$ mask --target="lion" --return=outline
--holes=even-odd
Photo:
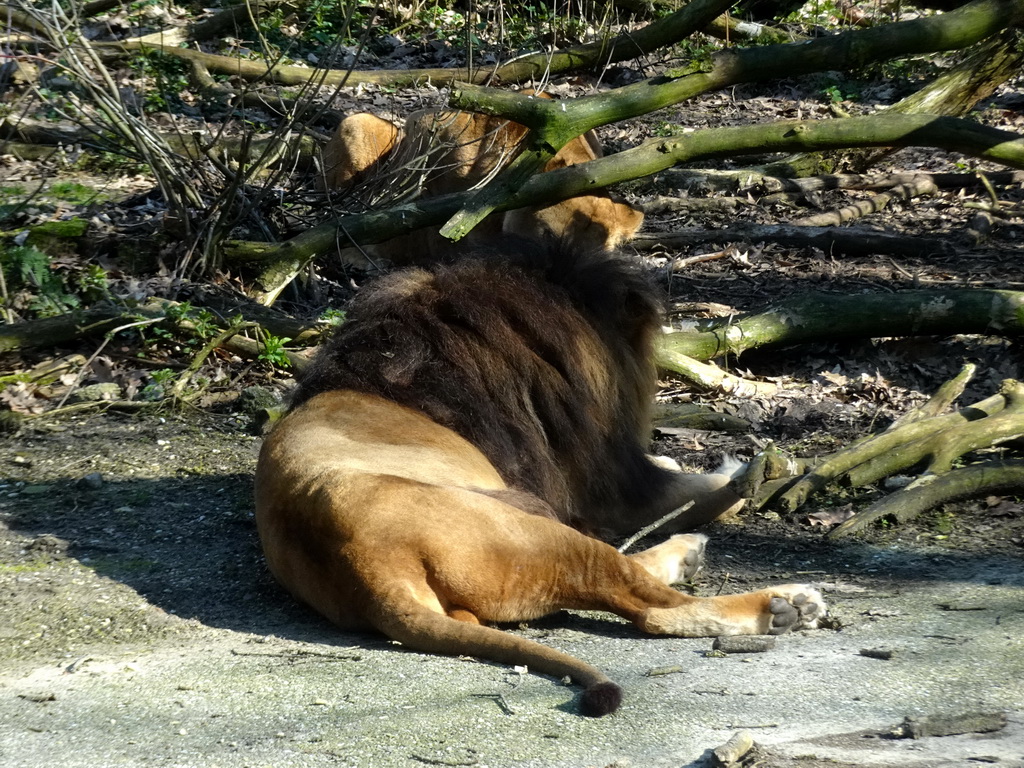
[[[498,117],[468,112],[428,109],[410,115],[403,130],[387,120],[366,112],[346,116],[323,149],[323,185],[329,189],[342,189],[378,178],[387,179],[390,186],[403,177],[416,177],[423,195],[432,196],[465,191],[484,184],[520,153],[527,130],[524,126]],[[554,240],[582,250],[613,250],[634,235],[643,222],[643,213],[633,206],[613,200],[607,192],[599,191],[551,204],[521,208],[485,220],[458,246],[434,233],[407,235],[369,249],[371,253],[396,263],[407,264],[425,251],[431,259],[448,257],[496,240],[503,234]],[[541,170],[550,171],[584,163],[602,156],[601,146],[593,130],[567,143]],[[521,94],[547,99],[552,97],[526,88]]]
[[[817,626],[826,609],[820,593],[806,585],[783,585],[747,593],[698,599],[669,587],[701,566],[705,536],[679,533],[650,549],[628,557],[600,539],[629,534],[691,500],[694,506],[670,523],[672,533],[688,530],[735,510],[743,502],[730,487],[733,470],[694,475],[667,468],[646,453],[655,376],[650,349],[662,312],[656,292],[623,257],[602,251],[558,253],[538,244],[508,240],[499,251],[478,253],[452,264],[398,270],[365,287],[353,302],[343,325],[320,351],[298,385],[290,411],[271,432],[261,450],[256,473],[256,519],[269,569],[291,593],[343,629],[372,628],[411,649],[519,665],[582,685],[581,712],[601,716],[618,709],[622,689],[592,664],[489,625],[530,620],[563,609],[606,611],[627,618],[643,633],[692,637],[737,634],[775,634]]]

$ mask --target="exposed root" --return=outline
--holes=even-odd
[[[986,462],[951,471],[943,475],[925,475],[904,489],[891,494],[840,524],[829,533],[830,538],[838,538],[863,530],[878,519],[892,518],[900,522],[905,522],[938,505],[964,499],[980,497],[995,494],[1024,493],[1024,460]]]

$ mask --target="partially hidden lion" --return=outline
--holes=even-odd
[[[391,185],[417,175],[420,193],[429,196],[460,192],[482,185],[519,154],[527,128],[505,119],[477,113],[430,109],[411,114],[403,131],[389,121],[369,113],[356,113],[343,119],[323,150],[324,184],[328,189],[342,189],[379,177]],[[643,212],[628,204],[615,201],[603,190],[547,205],[530,206],[490,217],[475,228],[465,243],[457,248],[435,233],[402,237],[370,251],[400,265],[418,260],[410,255],[423,253],[425,242],[428,257],[435,259],[495,241],[502,233],[556,241],[574,248],[612,250],[633,236],[642,224]],[[542,169],[548,171],[585,163],[602,155],[597,136],[592,131],[569,142]],[[519,93],[539,98],[551,97],[528,89]]]
[[[730,488],[731,470],[687,475],[655,461],[645,453],[655,378],[650,349],[661,318],[659,300],[640,274],[619,256],[602,252],[554,253],[541,245],[510,239],[498,253],[481,253],[449,265],[398,270],[361,290],[344,322],[301,379],[291,409],[263,444],[256,473],[256,520],[269,568],[288,590],[342,628],[373,628],[413,650],[493,660],[572,680],[583,688],[581,712],[601,716],[618,708],[622,689],[592,665],[533,641],[487,625],[528,620],[563,609],[607,611],[627,618],[645,633],[684,636],[778,633],[817,626],[826,609],[820,594],[806,585],[786,585],[740,594],[698,599],[668,586],[694,573],[701,563],[705,536],[677,535],[650,549],[628,557],[598,538],[629,534],[691,500],[694,506],[670,524],[672,532],[693,528],[743,504]]]

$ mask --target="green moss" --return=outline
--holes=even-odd
[[[50,196],[56,199],[79,205],[83,205],[100,200],[103,197],[97,191],[80,183],[67,181],[68,182],[58,182],[51,185],[47,191]]]
[[[160,568],[160,562],[148,558],[140,557],[129,557],[102,556],[89,559],[81,564],[100,574],[119,573],[145,573],[152,572]]]
[[[21,563],[0,563],[0,574],[22,574],[39,572],[51,567],[53,565],[40,557],[35,559]]]
[[[77,217],[65,220],[46,222],[33,227],[28,239],[30,245],[35,238],[78,238],[85,234],[89,226],[89,221]]]

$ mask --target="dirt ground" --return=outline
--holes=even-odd
[[[668,717],[662,705],[673,702],[673,675],[633,679],[645,692],[608,728],[577,717],[572,693],[548,680],[476,663],[404,653],[376,637],[342,635],[290,600],[272,581],[261,559],[253,521],[251,480],[259,445],[246,416],[231,403],[201,411],[85,412],[65,418],[34,418],[0,439],[0,707],[0,761],[7,765],[628,765],[691,765],[718,742],[678,742],[687,726]],[[739,591],[782,580],[820,584],[835,608],[832,627],[791,639],[766,664],[785,667],[787,695],[765,730],[723,688],[690,697],[714,717],[721,741],[740,724],[755,728],[763,766],[1024,764],[1019,630],[1024,614],[1024,506],[1018,498],[992,498],[946,506],[906,525],[880,525],[848,543],[826,541],[813,513],[873,500],[881,489],[821,497],[791,518],[767,510],[711,527],[712,558],[694,585],[698,594]],[[780,394],[763,401],[699,397],[666,377],[661,400],[702,402],[748,421],[750,429],[736,433],[670,430],[655,437],[655,449],[692,468],[711,468],[725,452],[747,458],[770,440],[795,455],[822,455],[884,425],[935,390],[969,360],[980,370],[962,402],[991,395],[1002,379],[1024,377],[1019,340],[968,336],[815,344],[743,355],[737,369],[779,382]],[[742,245],[718,258],[673,272],[673,260],[715,248],[643,256],[676,305],[721,305],[741,311],[808,290],[844,293],[917,287],[972,286],[1024,289],[1024,222],[1010,219],[977,248],[962,245],[972,192],[948,192],[898,207],[870,220],[879,229],[948,239],[959,247],[955,258],[839,257],[810,249]],[[828,670],[839,651],[871,640],[870,630],[912,610],[886,607],[888,598],[912,598],[926,591],[934,619],[953,625],[943,631],[926,622],[906,627],[918,663],[936,673],[954,668],[957,655],[985,657],[1003,678],[956,700],[956,675],[931,691],[914,684],[891,694],[893,725],[905,714],[957,714],[976,708],[1009,713],[1002,742],[974,743],[963,753],[941,746],[865,757],[852,746],[881,716],[858,717],[857,694],[846,704],[847,726],[817,744],[797,737],[815,721],[815,706],[849,693],[858,681],[829,679],[827,690],[800,667]],[[515,630],[603,658],[618,671],[684,663],[700,679],[705,643],[645,641],[621,623],[562,613]],[[745,111],[767,108],[753,89],[702,98],[668,121],[697,125],[749,119]],[[489,721],[466,707],[483,696],[500,716],[530,721],[529,735],[550,747],[547,761],[502,732],[488,743]],[[785,212],[750,206],[731,213],[686,214],[647,221],[647,232],[698,222],[712,228],[734,219],[779,220]],[[1020,84],[1000,90],[983,113],[1019,128]],[[906,151],[889,160],[890,169],[954,170],[959,160]],[[304,692],[294,721],[308,723],[298,736],[266,713],[290,690]],[[794,91],[791,100],[773,98],[769,110],[783,115],[808,108],[808,93]],[[607,129],[605,143],[630,142],[660,128],[652,120],[623,134]],[[342,683],[305,684],[313,669],[344,675]],[[499,694],[474,692],[477,675],[502,680]],[[421,687],[436,676],[451,681],[443,699]],[[989,623],[982,632],[957,623],[975,619],[970,600]],[[733,689],[755,688],[742,668],[733,666]],[[403,743],[411,729],[431,735],[426,747]],[[114,697],[104,706],[84,681],[92,679]],[[1004,199],[1019,206],[1024,196],[1019,185],[1003,191]],[[828,208],[851,197],[835,191],[819,201]],[[793,754],[771,728],[808,751]],[[152,707],[156,681],[166,710]],[[864,672],[867,698],[878,673]],[[198,717],[224,726],[196,728]],[[934,614],[944,595],[953,608]],[[640,653],[662,654],[660,665]],[[1000,449],[1018,456],[1020,445]]]

